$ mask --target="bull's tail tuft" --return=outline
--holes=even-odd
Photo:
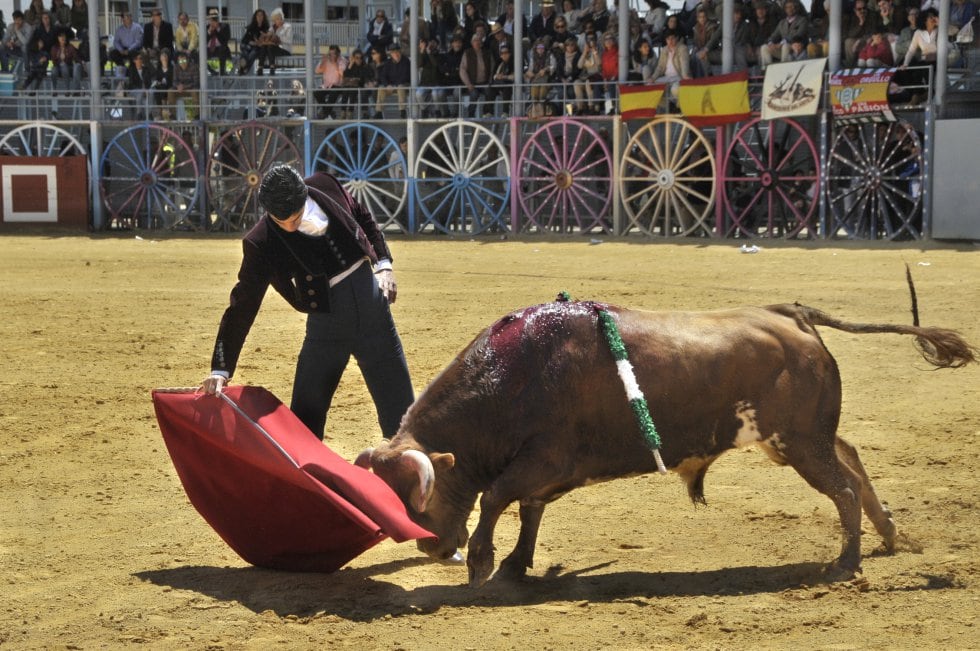
[[[876,333],[891,333],[915,336],[915,345],[925,360],[937,368],[958,368],[978,361],[980,351],[965,341],[959,333],[950,329],[910,325],[849,323],[831,316],[815,308],[797,304],[792,307],[797,311],[798,317],[811,326],[825,326],[847,332],[859,334]]]

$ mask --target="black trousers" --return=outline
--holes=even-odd
[[[375,405],[382,434],[387,439],[396,433],[402,417],[415,398],[402,346],[387,301],[380,291],[370,265],[366,261],[353,273],[330,290],[330,313],[311,313],[307,320],[306,335],[298,359],[293,389],[291,409],[318,438],[323,439],[327,413],[338,385],[351,356],[356,360]]]

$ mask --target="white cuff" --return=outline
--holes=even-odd
[[[228,379],[230,378],[230,374],[226,371],[220,370],[212,370],[210,374],[212,376],[220,376],[226,378],[224,379]]]
[[[393,270],[392,262],[386,258],[382,258],[375,264],[374,268],[374,272],[376,273],[387,270],[389,271]]]

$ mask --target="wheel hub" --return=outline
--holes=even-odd
[[[149,187],[153,186],[156,182],[157,178],[155,173],[150,170],[146,170],[140,175],[139,182],[141,186],[145,187]]]
[[[261,181],[261,177],[259,173],[254,170],[250,170],[246,175],[246,181],[249,186],[253,188],[258,187]]]
[[[572,186],[574,180],[572,174],[566,170],[562,170],[555,175],[555,183],[559,189],[564,190]]]
[[[661,170],[656,177],[656,182],[659,187],[664,190],[669,189],[675,184],[675,174],[670,170]]]
[[[452,180],[452,186],[457,189],[461,189],[466,187],[469,183],[469,177],[465,172],[460,172],[453,175]]]
[[[769,171],[764,171],[761,176],[761,182],[763,187],[767,188],[773,185],[775,181],[773,174]]]

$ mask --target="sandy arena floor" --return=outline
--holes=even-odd
[[[580,489],[554,503],[545,513],[534,567],[525,583],[468,589],[465,567],[431,564],[410,545],[385,541],[332,576],[252,569],[231,552],[190,506],[171,464],[152,413],[151,388],[196,385],[207,372],[214,332],[239,265],[240,246],[236,238],[6,234],[0,236],[0,433],[0,648],[113,648],[140,643],[155,648],[559,649],[940,649],[980,648],[980,517],[977,474],[980,460],[980,367],[930,373],[907,337],[822,332],[843,373],[845,402],[840,433],[856,445],[881,497],[892,507],[900,529],[924,545],[922,554],[874,555],[878,540],[866,519],[864,574],[855,582],[820,584],[819,568],[839,551],[838,518],[831,502],[753,449],[724,456],[706,477],[707,508],[694,509],[677,477],[648,476]],[[558,291],[643,309],[696,309],[800,301],[853,321],[910,323],[903,263],[912,265],[923,323],[957,328],[975,345],[980,344],[980,250],[975,246],[763,243],[760,254],[742,255],[733,242],[664,244],[626,242],[393,239],[400,293],[394,309],[418,391],[481,329],[512,309],[551,300]],[[236,381],[263,385],[287,401],[304,319],[271,292],[246,345]],[[353,364],[338,394],[328,424],[329,446],[350,459],[379,436],[369,397]],[[518,514],[512,506],[497,528],[498,549],[513,547]]]

